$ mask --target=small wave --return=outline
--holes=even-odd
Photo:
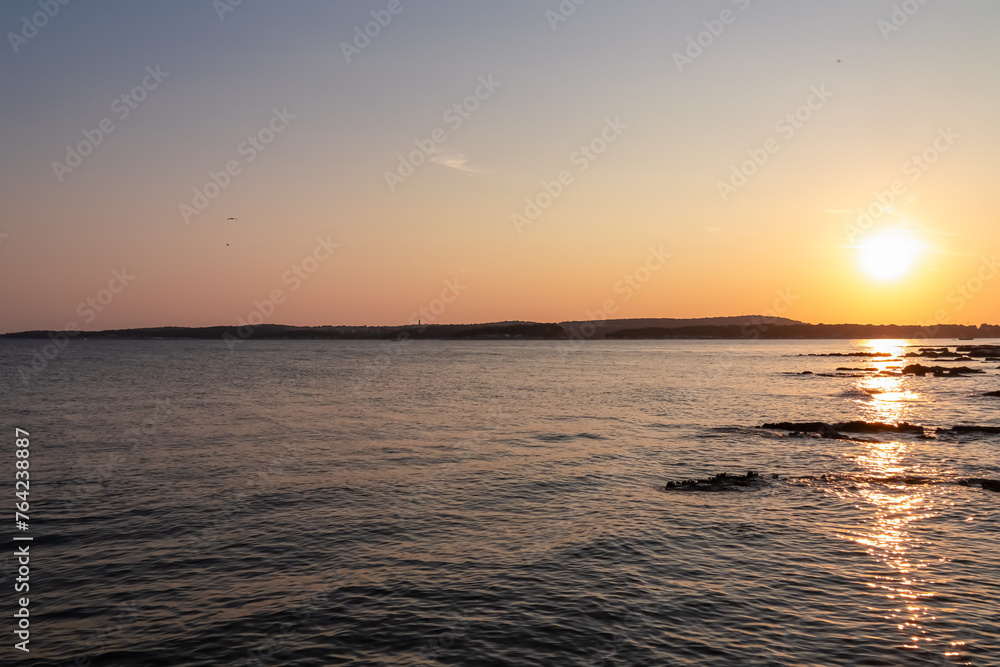
[[[702,432],[698,433],[696,437],[701,438],[721,438],[735,435],[744,436],[753,436],[760,435],[759,430],[752,427],[742,426],[722,426],[720,427],[711,427],[705,428]]]
[[[867,389],[858,387],[854,387],[843,391],[834,395],[839,397],[854,398],[870,398],[878,394],[884,393],[883,390],[877,389]]]
[[[535,435],[534,439],[546,442],[564,442],[579,439],[600,440],[604,440],[607,438],[601,435],[584,432],[583,433],[573,434],[543,434]]]

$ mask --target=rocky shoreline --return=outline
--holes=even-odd
[[[830,475],[789,477],[782,477],[776,473],[765,475],[749,470],[745,475],[734,475],[723,472],[708,478],[669,481],[662,487],[662,491],[693,491],[710,492],[756,490],[771,488],[773,483],[784,482],[797,486],[804,486],[808,482],[849,482],[854,489],[858,483],[899,484],[912,485],[953,484],[966,487],[978,487],[986,491],[1000,492],[1000,480],[985,478],[968,478],[950,479],[913,475],[869,476],[861,475]]]

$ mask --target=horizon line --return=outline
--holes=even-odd
[[[30,329],[0,332],[0,338],[31,334],[66,335],[73,337],[88,334],[105,334],[115,332],[135,332],[165,330],[204,330],[208,329],[235,330],[246,328],[255,329],[262,327],[281,328],[296,330],[314,329],[383,329],[404,331],[408,329],[426,329],[432,327],[486,327],[490,326],[591,324],[600,327],[615,323],[625,323],[635,321],[672,321],[695,322],[711,320],[742,320],[742,326],[765,325],[772,327],[802,326],[809,327],[851,327],[912,329],[918,331],[957,328],[976,330],[1000,326],[993,323],[972,324],[938,323],[924,325],[914,324],[881,324],[852,322],[830,323],[813,323],[776,316],[752,315],[718,316],[694,318],[653,317],[618,318],[603,320],[566,320],[546,322],[531,320],[510,320],[463,323],[422,322],[414,323],[382,325],[360,324],[337,324],[305,325],[264,322],[252,324],[242,319],[234,324],[199,325],[195,326],[173,325],[139,326],[89,330],[75,328],[53,329]],[[737,326],[741,324],[704,323],[661,328],[718,327]],[[921,337],[928,338],[935,336],[925,335]],[[657,328],[653,325],[643,328]]]

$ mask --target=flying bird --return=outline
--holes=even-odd
[[[228,220],[226,221],[233,220],[231,221],[236,221],[239,219],[235,217],[230,217],[226,219]]]

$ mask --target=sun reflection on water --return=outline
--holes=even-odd
[[[910,649],[932,650],[933,639],[926,626],[937,618],[929,604],[934,595],[930,581],[925,576],[929,563],[913,556],[912,552],[923,542],[916,533],[920,523],[936,515],[937,498],[932,486],[924,484],[906,484],[899,477],[916,472],[905,461],[913,445],[902,441],[867,443],[859,454],[856,450],[851,456],[860,472],[852,486],[839,492],[845,498],[857,503],[859,508],[873,513],[871,520],[857,527],[844,537],[862,545],[874,560],[884,565],[888,571],[874,576],[867,584],[893,603],[885,618],[901,635],[902,645]],[[870,366],[878,369],[878,373],[855,379],[855,389],[870,395],[870,400],[858,401],[864,420],[891,423],[906,422],[914,404],[922,399],[920,393],[909,386],[911,378],[890,373],[897,372],[907,348],[906,340],[871,340],[862,344],[862,351],[889,353],[891,357],[872,357]],[[945,648],[944,655],[956,656]]]
[[[875,575],[868,585],[896,603],[884,618],[904,634],[903,645],[908,648],[925,648],[932,640],[925,625],[935,619],[933,609],[925,604],[934,594],[922,572],[930,564],[910,555],[922,540],[913,533],[919,523],[935,515],[934,498],[926,493],[927,485],[910,486],[897,481],[878,481],[905,473],[907,469],[902,460],[909,447],[904,442],[869,443],[864,452],[855,459],[864,472],[853,488],[853,500],[863,500],[860,506],[873,512],[872,520],[858,527],[845,537],[865,547],[870,556],[889,570],[886,574]]]
[[[900,357],[905,353],[908,341],[901,339],[871,339],[861,343],[863,351],[875,353],[888,353],[896,357]]]
[[[906,420],[911,411],[911,404],[921,399],[920,394],[909,387],[907,376],[884,374],[897,372],[907,348],[907,342],[902,340],[870,340],[862,343],[862,351],[874,353],[889,353],[891,357],[871,357],[871,367],[877,369],[878,373],[858,378],[855,388],[871,397],[871,400],[859,401],[866,421],[873,421],[897,423]]]

